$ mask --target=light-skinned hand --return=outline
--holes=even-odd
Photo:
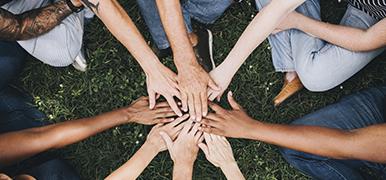
[[[219,167],[224,167],[229,164],[234,163],[236,163],[232,150],[230,143],[227,141],[225,137],[211,134],[204,133],[204,137],[206,144],[202,143],[198,145],[200,148],[204,153],[208,161],[212,163],[214,166]]]
[[[150,73],[146,73],[146,77],[147,89],[149,97],[149,105],[150,109],[151,109],[155,108],[156,104],[156,99],[161,95],[165,98],[169,105],[178,116],[182,116],[182,113],[175,100],[174,97],[181,99],[181,96],[178,87],[177,79],[177,75],[172,71],[163,65],[161,65],[156,69],[155,69]]]
[[[198,131],[199,123],[194,123],[194,122],[190,120],[185,123],[183,128],[179,134],[176,140],[174,142],[171,138],[167,133],[163,132],[160,133],[160,134],[165,142],[169,151],[171,157],[174,162],[174,164],[185,165],[193,165],[197,157],[197,154],[199,149],[198,144],[202,135],[202,132]]]
[[[223,94],[226,90],[231,82],[232,78],[233,77],[228,74],[224,74],[224,73],[221,69],[217,68],[216,68],[210,72],[210,76],[217,85],[218,85],[219,89],[219,90],[208,89],[208,98],[210,101],[214,101],[216,98],[218,102],[219,101],[220,101]]]
[[[159,151],[159,152],[163,151],[167,149],[167,147],[163,139],[160,134],[160,132],[166,133],[172,140],[176,140],[175,139],[179,133],[183,128],[185,124],[185,123],[182,122],[185,121],[189,116],[190,115],[186,114],[181,117],[180,117],[169,123],[165,124],[159,124],[155,125],[149,133],[146,142],[155,146]]]

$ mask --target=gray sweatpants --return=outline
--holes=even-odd
[[[65,19],[57,26],[53,29],[47,33],[35,38],[29,40],[19,41],[18,42],[27,52],[39,60],[51,66],[58,67],[64,67],[72,64],[75,58],[80,52],[82,45],[83,32],[84,18],[84,11],[78,13],[74,13],[69,16]],[[1,7],[15,14],[19,14],[29,10],[34,9],[45,6],[53,2],[49,0],[15,0]]]

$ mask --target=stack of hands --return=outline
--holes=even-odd
[[[187,174],[192,174],[193,168],[199,149],[203,151],[209,161],[215,166],[221,168],[228,179],[245,179],[240,171],[234,158],[231,146],[224,136],[237,138],[243,136],[243,132],[247,131],[256,121],[252,120],[237,103],[234,99],[231,92],[228,93],[228,100],[233,110],[227,110],[214,103],[209,102],[209,106],[214,112],[209,114],[200,121],[193,120],[188,113],[177,118],[165,118],[176,114],[167,102],[157,103],[152,110],[147,108],[148,102],[148,98],[141,98],[138,102],[134,102],[129,109],[130,113],[135,116],[130,118],[137,123],[151,125],[156,124],[149,133],[146,141],[143,146],[147,146],[157,154],[168,149],[171,157],[174,163],[174,171],[173,175],[175,179],[186,179]]]

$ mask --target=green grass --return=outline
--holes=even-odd
[[[78,118],[91,116],[130,104],[135,99],[146,94],[145,77],[143,71],[123,46],[118,43],[102,24],[99,20],[95,20],[86,28],[85,41],[89,58],[89,69],[86,73],[79,72],[71,67],[65,68],[53,68],[34,60],[29,62],[22,76],[24,86],[33,94],[40,109],[44,111],[52,121],[58,122]],[[272,99],[279,91],[282,85],[282,75],[274,72],[270,55],[269,45],[266,41],[258,48],[254,52],[236,75],[230,87],[234,92],[236,98],[252,117],[268,122],[283,123],[288,123],[297,118],[334,102],[344,95],[349,94],[363,88],[374,86],[384,83],[386,62],[385,55],[380,56],[358,74],[337,88],[324,93],[314,93],[304,90],[300,92],[278,108],[273,108]],[[101,179],[128,160],[144,141],[150,127],[139,125],[127,125],[115,128],[63,149],[59,152],[78,169],[84,179]],[[248,179],[308,179],[287,164],[278,153],[278,148],[261,142],[237,139],[230,139],[235,156],[242,171]],[[214,33],[215,43],[215,57],[217,64],[221,63],[247,25],[255,11],[248,0],[229,9],[222,18],[211,27]],[[171,179],[172,163],[168,154],[165,152],[158,155],[138,179]],[[206,161],[201,152],[194,168],[194,179],[225,179],[221,171]],[[343,14],[345,5],[330,1],[323,3],[323,18],[336,23]],[[134,1],[124,1],[124,6],[141,30],[147,32]],[[172,68],[172,59],[165,59],[165,63]],[[227,102],[221,102],[224,106],[228,107]],[[144,34],[149,39],[149,34]]]

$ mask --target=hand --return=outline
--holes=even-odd
[[[164,132],[161,132],[160,134],[165,142],[169,151],[171,157],[174,162],[174,164],[185,165],[193,165],[195,160],[196,160],[198,151],[199,149],[197,144],[199,143],[202,136],[202,132],[198,131],[199,123],[195,123],[193,126],[193,121],[190,120],[185,123],[183,128],[179,134],[176,140],[173,142],[170,136]]]
[[[158,152],[159,152],[163,151],[167,149],[166,145],[162,138],[160,134],[160,132],[166,133],[172,140],[176,140],[175,139],[184,126],[184,123],[180,123],[185,120],[190,116],[187,114],[183,115],[185,116],[180,117],[173,121],[169,123],[165,124],[159,124],[155,125],[149,133],[146,142],[147,142],[157,148]]]
[[[229,77],[225,74],[220,69],[216,68],[210,72],[210,77],[213,79],[220,89],[219,91],[215,91],[212,89],[208,89],[208,96],[210,101],[214,101],[217,97],[217,101],[220,101],[222,96],[224,92],[228,87],[232,79],[232,77]]]
[[[81,1],[79,0],[71,0],[71,2],[75,7],[79,7],[83,5]]]
[[[238,138],[246,138],[246,132],[253,130],[254,125],[259,122],[254,120],[248,116],[241,106],[235,101],[233,97],[232,92],[228,92],[228,99],[229,103],[233,110],[226,110],[221,107],[217,104],[211,103],[210,104],[211,109],[215,111],[215,113],[210,114],[202,120],[202,124],[206,125],[206,127],[200,127],[200,130],[207,133],[212,133],[218,135],[229,137]]]
[[[151,73],[146,73],[147,90],[149,95],[150,105],[150,110],[154,108],[156,104],[156,100],[158,95],[162,95],[167,101],[170,106],[173,110],[178,116],[182,116],[182,113],[180,109],[174,99],[174,97],[181,99],[179,90],[178,89],[177,79],[177,75],[172,71],[163,65],[162,65],[150,72]]]
[[[211,134],[204,133],[204,136],[206,144],[202,143],[198,145],[200,148],[204,153],[206,157],[214,166],[219,167],[224,167],[229,164],[236,163],[235,159],[234,158],[231,146],[225,137]]]
[[[148,97],[141,97],[135,101],[128,107],[125,110],[127,113],[129,117],[129,122],[134,122],[139,124],[150,125],[161,123],[165,123],[169,122],[173,120],[174,119],[169,117],[175,116],[175,114],[173,110],[169,107],[168,103],[164,102],[158,103],[155,107],[154,109],[149,109],[149,101]]]
[[[188,67],[183,70],[179,69],[178,80],[179,85],[181,94],[182,108],[185,112],[189,109],[190,117],[194,120],[201,121],[202,117],[207,115],[208,111],[207,89],[220,90],[210,77],[198,63],[197,64]]]
[[[274,34],[290,29],[296,28],[296,24],[298,21],[298,17],[303,15],[295,11],[294,11],[290,13],[289,13],[287,17],[282,21],[281,22],[277,28],[271,33]]]

